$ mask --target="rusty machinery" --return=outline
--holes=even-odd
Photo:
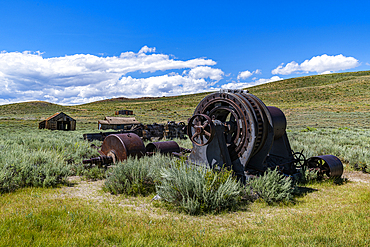
[[[197,106],[192,117],[189,119],[187,129],[188,135],[193,144],[193,149],[189,150],[179,147],[177,143],[173,141],[149,143],[146,147],[140,137],[134,133],[114,134],[109,135],[105,138],[100,151],[101,156],[83,161],[84,164],[90,164],[104,166],[124,160],[129,156],[140,157],[144,155],[151,155],[156,150],[162,153],[179,155],[191,152],[188,159],[191,163],[214,169],[219,169],[224,166],[232,169],[241,180],[245,181],[246,176],[263,174],[268,168],[277,169],[287,175],[293,175],[298,173],[300,168],[304,166],[308,168],[331,177],[341,176],[343,172],[343,166],[340,160],[332,155],[327,155],[312,157],[306,160],[301,152],[292,152],[286,132],[287,123],[284,113],[278,108],[265,105],[258,97],[245,91],[239,90],[223,90],[218,93],[213,93],[205,97]]]
[[[311,169],[316,169],[319,173],[328,175],[330,177],[341,176],[343,172],[343,165],[337,157],[330,155],[319,156],[310,158],[306,161],[302,153],[296,153],[292,152],[286,132],[287,123],[284,113],[278,108],[266,105],[257,97],[247,91],[237,90],[223,90],[219,92],[208,95],[199,103],[188,123],[188,135],[193,144],[193,148],[188,159],[193,163],[215,169],[225,166],[231,168],[240,179],[244,181],[247,175],[261,174],[269,168],[273,169],[277,168],[286,175],[293,175],[298,173],[299,168],[303,165]]]
[[[111,134],[106,137],[103,142],[100,151],[99,149],[100,156],[86,160],[83,160],[83,164],[90,166],[107,167],[111,164],[114,163],[126,160],[129,157],[135,157],[139,158],[145,155],[152,155],[156,152],[163,154],[170,154],[174,153],[178,156],[192,151],[181,147],[174,141],[154,142],[150,143],[145,146],[144,143],[140,137],[134,133],[123,133],[121,134]]]
[[[133,128],[129,129],[123,129],[119,131],[111,132],[89,133],[83,134],[83,139],[90,141],[97,140],[102,141],[109,135],[113,134],[134,133],[136,134],[144,140],[163,139],[161,138],[170,139],[178,138],[181,139],[186,139],[186,127],[184,122],[177,123],[173,121],[170,121],[166,124],[159,124],[155,123],[146,125],[139,124]]]

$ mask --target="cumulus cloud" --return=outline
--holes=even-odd
[[[258,85],[276,81],[283,80],[283,78],[281,78],[278,76],[273,76],[270,78],[262,78],[257,80],[257,79],[251,82],[233,82],[222,85],[221,88],[226,89],[239,89],[246,88]]]
[[[147,46],[145,46],[141,48],[139,52],[140,53],[150,53],[148,52],[152,53],[156,51],[156,48],[154,47],[151,48]]]
[[[210,67],[217,63],[211,59],[199,58],[187,60],[177,60],[168,55],[155,53],[156,49],[145,46],[138,52],[124,52],[119,56],[105,57],[86,54],[67,55],[63,57],[44,58],[41,52],[0,52],[0,61],[0,104],[34,100],[43,100],[60,104],[77,104],[90,102],[107,98],[121,97],[165,96],[194,93],[206,91],[223,78],[224,74],[222,70]],[[142,73],[144,78],[134,78],[132,72]],[[155,74],[150,74],[158,71],[163,73]]]
[[[261,74],[261,70],[258,69],[252,72],[248,71],[248,70],[240,72],[239,73],[237,77],[238,80],[243,79],[249,78],[250,77],[254,74]]]
[[[224,73],[223,71],[219,69],[215,69],[207,66],[200,66],[190,70],[189,75],[189,77],[196,79],[207,78],[209,78],[214,81],[217,82],[223,78]]]
[[[335,56],[331,56],[324,54],[324,55],[313,57],[309,60],[305,60],[303,63],[299,64],[297,62],[293,61],[285,65],[283,64],[280,65],[272,71],[272,74],[276,74],[287,75],[294,73],[303,73],[316,72],[320,74],[324,74],[331,73],[338,71],[343,70],[354,68],[360,65],[359,61],[353,57],[346,57],[341,54]]]

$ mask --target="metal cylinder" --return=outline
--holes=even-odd
[[[156,142],[150,143],[146,145],[146,151],[149,152],[155,152],[156,150],[158,151],[162,154],[170,154],[173,152],[177,152],[178,154],[181,150],[181,149],[178,144],[174,141],[167,141],[163,142]]]
[[[143,142],[139,136],[133,133],[127,133],[125,134],[112,134],[106,137],[103,142],[101,150],[105,155],[112,158],[114,163],[125,160],[130,156],[140,157],[146,154],[146,150]]]
[[[311,168],[319,168],[319,172],[325,174],[329,177],[341,177],[343,173],[343,165],[339,158],[333,155],[321,155],[323,156],[318,156],[312,157],[307,160],[308,167]]]
[[[275,140],[280,138],[281,137],[285,134],[286,130],[287,123],[286,118],[284,114],[279,108],[271,106],[267,106],[268,109],[271,115],[273,123],[274,134],[274,138]]]

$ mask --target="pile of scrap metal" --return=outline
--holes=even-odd
[[[157,124],[157,123],[145,125],[143,124],[138,124],[131,127],[133,128],[124,128],[119,131],[112,132],[108,132],[92,133],[83,134],[83,139],[90,141],[97,140],[102,141],[109,135],[114,134],[133,133],[137,135],[144,140],[150,140],[171,139],[177,138],[182,139],[186,139],[186,126],[184,122],[177,123],[172,121],[165,124]]]
[[[123,134],[111,134],[106,137],[103,142],[100,150],[98,151],[101,155],[97,157],[87,160],[83,160],[83,164],[87,167],[92,167],[97,166],[102,168],[106,168],[113,164],[117,162],[126,160],[129,157],[135,157],[139,158],[145,155],[149,155],[150,156],[157,152],[164,154],[172,154],[177,156],[181,156],[192,151],[181,147],[174,141],[154,142],[150,143],[145,146],[142,139],[134,133],[125,133]]]
[[[104,165],[124,160],[129,156],[135,156],[139,157],[157,150],[163,153],[170,153],[180,156],[191,150],[188,158],[189,163],[213,169],[219,169],[226,167],[233,170],[238,179],[243,182],[250,176],[261,175],[269,169],[277,169],[282,173],[288,176],[298,176],[303,167],[309,170],[315,170],[320,175],[326,175],[330,177],[340,177],[343,172],[343,166],[340,160],[332,155],[325,155],[312,157],[306,160],[301,152],[293,152],[286,133],[286,119],[284,113],[278,108],[266,105],[257,97],[247,91],[237,90],[222,90],[218,93],[213,93],[205,97],[197,106],[192,117],[188,121],[187,129],[188,135],[193,144],[192,150],[181,149],[175,142],[160,142],[148,144],[146,148],[138,135],[132,134],[114,134],[106,137],[101,148],[101,156],[84,162]]]
[[[186,134],[186,130],[187,130],[186,126],[184,122],[181,122],[177,123],[173,121],[168,121],[166,125],[164,125],[164,138],[167,139],[171,139],[171,140],[175,138],[183,139],[187,139]]]

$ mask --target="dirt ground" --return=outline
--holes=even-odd
[[[69,178],[71,186],[67,187],[63,187],[58,195],[59,197],[66,198],[66,197],[73,198],[77,198],[96,201],[98,202],[109,201],[115,201],[119,198],[121,206],[128,206],[132,205],[132,200],[126,199],[128,200],[123,200],[123,198],[113,195],[107,192],[104,192],[102,188],[104,184],[104,180],[90,181],[83,180],[78,176],[74,176]],[[370,183],[370,175],[362,172],[356,171],[352,171],[348,172],[344,172],[343,177],[347,179],[352,182],[359,183]]]

